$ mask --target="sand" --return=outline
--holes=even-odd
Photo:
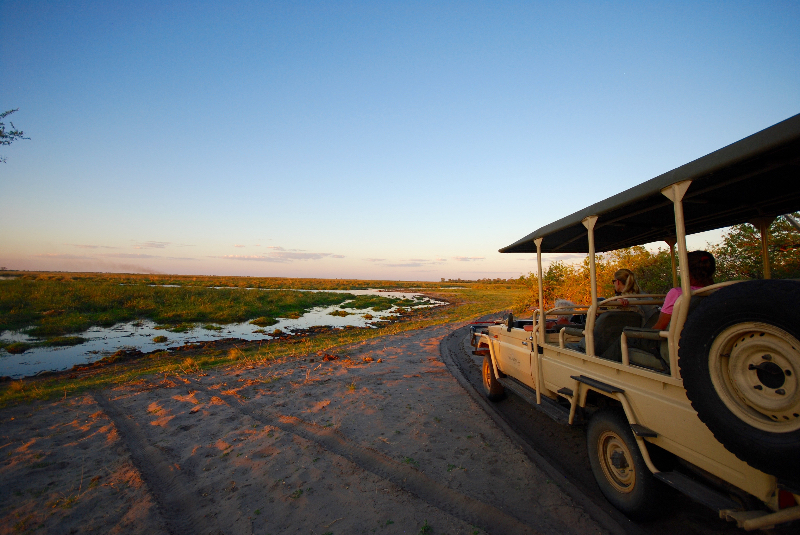
[[[0,533],[62,533],[357,534],[603,533],[603,529],[516,446],[457,382],[440,357],[439,344],[445,336],[463,325],[445,325],[382,338],[335,350],[336,360],[322,360],[322,354],[292,357],[257,366],[236,363],[207,372],[154,377],[61,400],[16,406],[0,411]]]

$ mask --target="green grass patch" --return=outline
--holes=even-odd
[[[344,317],[355,314],[344,310],[335,310],[330,312],[329,311],[328,315],[339,317]]]
[[[79,336],[60,336],[56,337],[50,338],[41,343],[43,344],[41,345],[54,347],[63,346],[69,346],[78,345],[88,340],[84,338]]]
[[[238,323],[257,319],[257,326],[269,326],[278,322],[273,318],[298,318],[313,307],[337,305],[356,296],[348,293],[280,291],[246,291],[236,288],[228,289],[188,286],[172,287],[150,286],[146,277],[121,284],[112,278],[108,280],[84,278],[23,278],[0,281],[0,330],[17,330],[32,327],[25,332],[34,337],[50,337],[82,332],[93,326],[110,326],[117,323],[148,319],[172,332],[185,332],[199,323],[204,325]]]
[[[9,343],[0,341],[0,348],[5,349],[8,353],[15,354],[19,354],[36,347],[61,347],[78,345],[88,340],[79,336],[58,336],[56,337],[50,337],[44,340],[29,342],[13,342]]]
[[[164,343],[168,341],[168,339],[167,337],[163,335],[158,335],[160,336],[156,336],[151,340],[155,343]]]
[[[340,347],[393,334],[454,322],[468,321],[484,315],[510,309],[517,304],[525,304],[526,290],[523,286],[492,284],[481,285],[460,283],[460,289],[441,289],[425,294],[449,302],[451,306],[419,309],[393,323],[381,321],[378,328],[337,329],[312,336],[297,336],[242,344],[235,361],[231,361],[228,349],[208,349],[191,355],[195,363],[191,371],[184,364],[187,355],[172,355],[166,351],[150,354],[146,358],[117,362],[71,379],[65,374],[0,383],[0,407],[26,401],[71,397],[84,391],[137,381],[144,377],[156,375],[180,375],[220,367],[232,368],[262,366],[267,369],[271,361],[277,358],[296,358],[320,352],[337,352]],[[354,296],[327,292],[322,295],[336,296],[343,301]],[[278,294],[282,292],[259,292],[247,291],[240,294]],[[0,286],[0,300],[5,299],[5,286]],[[289,292],[293,294],[314,295],[314,292]],[[207,291],[199,288],[187,288],[192,291]],[[418,289],[420,283],[408,284]],[[161,290],[182,290],[179,288],[165,288]],[[2,285],[16,281],[0,281]],[[301,304],[314,303],[311,299]],[[68,307],[63,306],[59,308],[66,311]],[[255,314],[254,318],[264,314]]]
[[[23,342],[14,342],[6,344],[3,348],[9,353],[12,354],[19,354],[23,353],[29,349],[33,348],[35,345]]]
[[[250,325],[251,324],[261,327],[265,327],[273,325],[279,322],[275,319],[263,316],[257,318],[250,321]]]
[[[383,311],[388,310],[395,306],[415,306],[423,303],[412,299],[405,299],[386,297],[378,295],[360,295],[349,301],[345,302],[342,306],[347,308],[360,310],[365,309],[370,309],[374,311]]]

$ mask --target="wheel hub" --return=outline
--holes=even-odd
[[[634,468],[629,462],[631,455],[623,439],[615,433],[610,431],[607,431],[601,435],[597,445],[598,449],[597,453],[599,458],[601,467],[606,478],[611,485],[619,492],[624,493],[628,493],[633,491],[636,479],[636,473]]]
[[[612,466],[620,470],[627,468],[628,464],[624,454],[622,451],[615,451],[611,454],[610,459]]]
[[[756,371],[758,379],[766,388],[778,389],[784,385],[786,377],[784,370],[776,364],[770,361],[772,355],[766,354],[761,357],[766,361],[758,365],[754,365],[751,363],[748,367],[749,370]]]
[[[773,325],[753,322],[734,325],[721,333],[712,345],[709,355],[709,362],[714,386],[726,406],[740,418],[745,420],[755,427],[773,432],[789,432],[800,428],[800,383],[797,378],[800,371],[800,343],[785,331]]]

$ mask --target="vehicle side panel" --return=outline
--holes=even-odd
[[[658,436],[647,440],[767,502],[775,486],[775,478],[753,468],[737,458],[720,444],[698,417],[691,405],[680,382],[665,375],[640,368],[625,367],[621,364],[585,355],[571,350],[546,345],[541,359],[544,388],[555,392],[564,387],[575,390],[577,381],[571,377],[582,375],[622,389],[633,413],[628,419],[656,432]],[[579,388],[588,388],[584,383]],[[603,395],[615,396],[600,391]]]

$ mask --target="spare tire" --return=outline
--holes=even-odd
[[[720,289],[702,301],[687,319],[679,343],[679,365],[686,393],[699,417],[725,447],[743,461],[764,472],[793,480],[800,479],[800,343],[800,283],[786,280],[761,280],[743,282]]]

